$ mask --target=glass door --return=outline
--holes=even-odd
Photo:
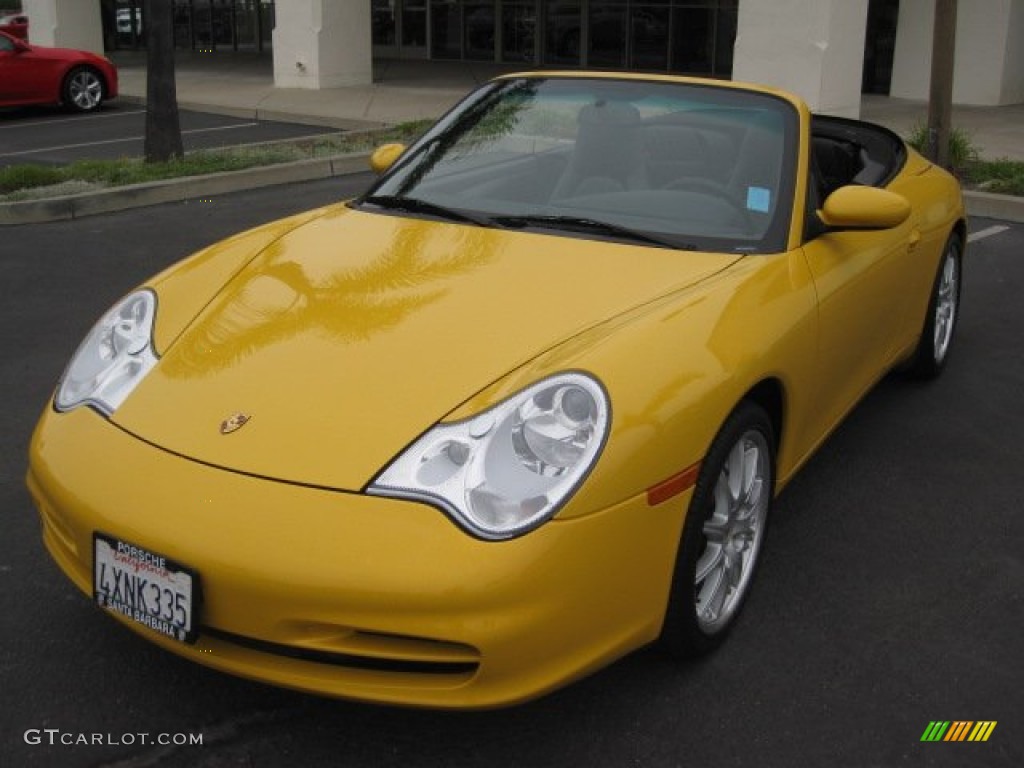
[[[494,0],[465,0],[463,9],[464,29],[464,58],[471,60],[493,61],[495,57],[495,32],[496,28],[495,5]]]
[[[425,58],[427,54],[427,0],[404,0],[402,6],[400,32],[401,47],[399,53],[403,58]]]
[[[430,53],[433,59],[461,59],[462,55],[461,41],[462,37],[462,9],[460,3],[455,0],[432,0],[430,9],[431,13],[430,25],[431,33],[431,40]]]
[[[633,69],[664,71],[668,69],[670,10],[668,3],[664,1],[658,4],[634,4],[631,8],[629,66]]]
[[[191,0],[174,0],[173,16],[174,42],[177,48],[191,49],[194,45],[192,33],[192,5]]]
[[[234,46],[236,50],[256,51],[261,50],[259,23],[259,12],[257,0],[235,0],[234,15]]]
[[[588,18],[589,25],[587,66],[593,67],[618,69],[626,66],[627,18],[627,8],[624,0],[591,0]]]
[[[576,66],[581,65],[582,37],[582,3],[578,0],[556,0],[548,2],[545,17],[546,28],[545,37],[544,63],[561,65]]]
[[[536,63],[537,47],[537,0],[506,0],[502,3],[501,20],[501,61],[506,62],[522,62],[530,64]]]

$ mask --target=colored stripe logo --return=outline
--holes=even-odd
[[[953,742],[961,742],[966,741],[979,742],[988,741],[998,721],[930,721],[921,738],[921,742],[936,742],[940,741]]]

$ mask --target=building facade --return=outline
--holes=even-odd
[[[174,6],[173,18],[175,47],[186,49],[201,50],[262,51],[270,49],[275,7],[274,0],[169,0]],[[142,48],[146,45],[143,30],[143,0],[99,0],[104,42],[106,50]]]
[[[477,60],[550,67],[581,67],[675,72],[725,77],[731,75],[733,47],[737,26],[739,0],[371,0],[372,37],[375,55],[438,59]]]
[[[863,90],[914,99],[927,99],[935,0],[167,0],[174,3],[175,44],[180,48],[207,51],[257,51],[273,55],[275,84],[281,87],[326,88],[371,83],[373,57],[500,62],[527,67],[610,69],[677,73],[757,81],[796,91],[816,110],[855,117]],[[959,104],[994,105],[1024,102],[1024,0],[959,0],[954,99]],[[142,47],[146,42],[141,0],[23,0],[31,20],[30,37],[37,43],[99,50]]]

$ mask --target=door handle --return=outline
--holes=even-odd
[[[917,248],[921,241],[922,237],[921,233],[918,229],[914,228],[911,232],[909,236],[908,244],[909,250],[913,250]]]

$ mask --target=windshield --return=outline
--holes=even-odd
[[[645,80],[549,77],[502,80],[479,89],[407,151],[393,169],[362,199],[369,205],[375,198],[389,208],[428,214],[425,204],[479,224],[617,239],[634,232],[637,239],[679,248],[751,253],[783,251],[791,213],[797,118],[794,108],[782,99],[756,92],[710,86]],[[416,205],[401,205],[411,198]]]

